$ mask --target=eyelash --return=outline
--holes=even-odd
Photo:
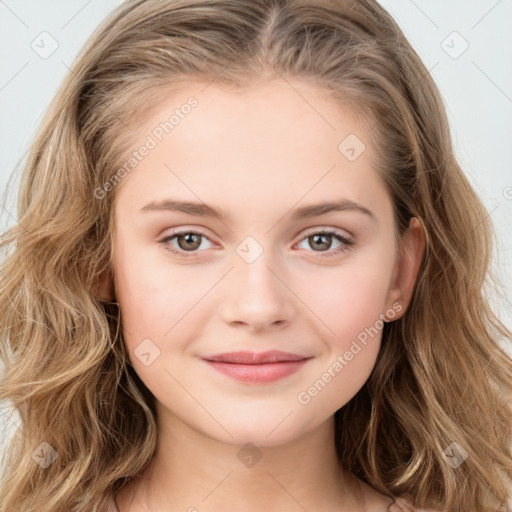
[[[302,238],[299,243],[314,235],[327,235],[332,236],[345,245],[343,245],[332,251],[325,251],[325,255],[320,251],[320,257],[325,258],[336,256],[341,253],[350,249],[355,243],[337,232],[337,231],[329,229],[323,229],[323,230],[311,232]],[[173,233],[158,242],[164,246],[164,249],[172,253],[181,257],[193,257],[197,251],[188,252],[181,250],[171,249],[167,242],[181,235],[192,234],[201,236],[212,242],[205,234],[197,231],[188,230],[186,231],[181,231]]]

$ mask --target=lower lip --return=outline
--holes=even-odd
[[[240,364],[210,361],[205,361],[219,372],[244,382],[263,383],[273,382],[292,374],[298,371],[309,359],[302,359],[304,360],[280,362],[263,364]]]

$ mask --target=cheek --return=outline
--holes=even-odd
[[[332,414],[351,400],[366,382],[374,367],[380,348],[383,323],[381,314],[387,289],[387,283],[382,274],[374,271],[359,272],[355,270],[339,272],[339,279],[328,278],[323,282],[316,281],[316,286],[310,288],[308,305],[320,319],[318,337],[323,340],[323,352],[297,397],[297,401],[313,416],[325,414],[326,411]]]
[[[356,265],[348,265],[341,267],[335,272],[319,274],[306,285],[302,285],[300,295],[310,310],[317,314],[324,325],[329,339],[341,348],[347,341],[356,336],[366,328],[370,328],[381,318],[380,314],[384,312],[390,277],[390,270],[384,266],[360,263]]]
[[[123,337],[130,361],[140,378],[153,393],[161,389],[163,383],[168,391],[172,389],[179,394],[179,388],[173,389],[173,380],[166,370],[172,369],[172,352],[179,352],[183,347],[179,340],[187,340],[186,333],[193,329],[188,319],[193,317],[193,309],[202,294],[194,286],[194,274],[179,269],[171,274],[161,263],[154,260],[148,263],[148,258],[139,258],[132,253],[130,258],[120,258],[116,263],[116,285],[117,299],[121,312]]]
[[[378,262],[368,258],[365,262],[362,258],[341,267],[335,272],[320,274],[309,282],[307,288],[301,288],[300,297],[307,297],[306,305],[321,320],[315,323],[319,326],[318,336],[324,343],[324,355],[309,380],[301,403],[315,402],[314,407],[324,408],[333,412],[350,400],[366,382],[375,364],[380,348],[382,329],[384,324],[382,320],[391,272],[391,259],[387,262],[383,259]]]
[[[148,337],[153,336],[162,339],[199,299],[202,295],[208,291],[208,282],[201,282],[194,271],[192,266],[175,266],[173,270],[163,254],[159,250],[143,251],[137,251],[132,248],[130,252],[126,252],[115,260],[116,291],[119,304],[123,314],[123,325],[134,337],[136,332],[138,336]],[[131,254],[127,258],[124,254]]]

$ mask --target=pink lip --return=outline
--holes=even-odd
[[[278,351],[270,351],[262,353],[242,352],[235,352],[209,356],[202,358],[208,363],[217,371],[241,381],[257,383],[265,383],[275,381],[298,371],[310,357]]]
[[[297,361],[309,358],[306,356],[290,353],[274,350],[271,351],[257,353],[246,351],[231,352],[208,356],[203,357],[204,360],[229,363],[244,364],[258,364],[282,362]]]

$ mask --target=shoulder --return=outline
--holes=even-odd
[[[114,493],[112,492],[106,496],[106,501],[104,507],[96,508],[95,508],[93,512],[119,512],[119,510],[117,507],[115,500]]]
[[[364,494],[367,512],[444,512],[446,511],[419,508],[415,507],[407,500],[403,498],[396,498],[394,499],[388,495],[382,494],[364,481],[357,478],[358,483],[360,488]]]
[[[114,494],[112,492],[109,496],[109,499],[107,507],[107,512],[119,512],[114,498]]]
[[[442,511],[438,511],[430,509],[422,509],[413,507],[408,501],[398,497],[395,501],[388,506],[387,512],[444,512]]]

